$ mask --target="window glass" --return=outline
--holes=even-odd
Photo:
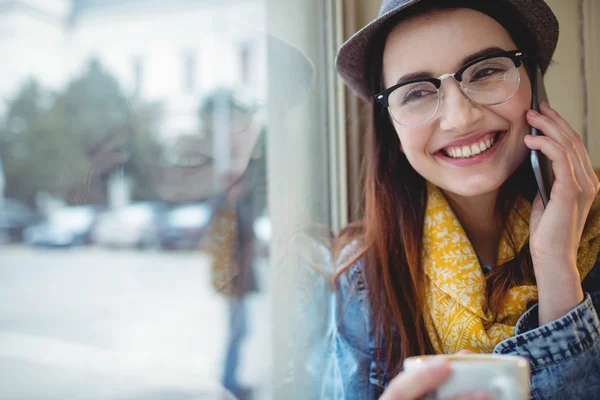
[[[328,99],[326,93],[326,31],[320,28],[323,3],[314,1],[234,0],[209,1],[76,0],[18,1],[0,9],[1,26],[0,47],[3,57],[0,112],[0,371],[0,398],[43,399],[158,399],[221,398],[260,399],[275,398],[281,387],[297,381],[305,373],[289,369],[302,333],[295,292],[304,278],[317,282],[312,269],[298,270],[289,258],[289,245],[307,223],[328,226],[331,214],[329,172]]]

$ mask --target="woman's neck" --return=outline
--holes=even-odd
[[[491,266],[495,266],[497,259],[498,248],[502,233],[500,228],[497,224],[495,212],[495,205],[498,195],[498,191],[474,197],[465,197],[444,191],[444,194],[466,233],[476,253],[479,257],[484,265]]]

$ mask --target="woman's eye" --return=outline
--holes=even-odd
[[[403,103],[408,103],[412,101],[416,101],[422,99],[422,98],[432,94],[432,92],[431,91],[423,90],[413,90],[405,95]]]
[[[489,68],[484,68],[477,71],[472,75],[470,81],[472,81],[479,80],[502,75],[506,72],[506,70],[501,68],[497,68],[487,67]]]

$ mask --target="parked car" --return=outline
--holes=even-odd
[[[158,229],[158,225],[163,213],[167,210],[167,206],[161,203],[143,202],[133,204],[113,210],[107,211],[100,215],[96,224],[92,232],[92,242],[105,246],[116,247],[126,247],[149,248],[160,246]]]
[[[44,221],[26,228],[23,233],[23,238],[24,242],[31,245],[64,247],[87,244],[90,242],[90,235],[100,209],[94,206],[74,206],[63,208],[50,215],[48,219]]]
[[[188,204],[176,207],[167,212],[162,220],[161,226],[159,230],[159,235],[161,247],[173,249],[194,249],[198,244],[201,236],[206,229],[211,219],[213,211],[213,207],[208,203],[202,203],[198,204]]]
[[[0,241],[17,242],[22,241],[24,229],[28,226],[37,222],[40,221],[41,217],[30,209],[26,204],[14,199],[5,199],[0,202]]]

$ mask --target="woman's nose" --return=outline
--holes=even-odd
[[[480,106],[472,101],[463,91],[458,82],[447,82],[446,87],[442,89],[440,111],[441,111],[440,122],[440,128],[445,131],[467,132],[471,130],[473,125],[477,123],[482,118],[483,114]]]

